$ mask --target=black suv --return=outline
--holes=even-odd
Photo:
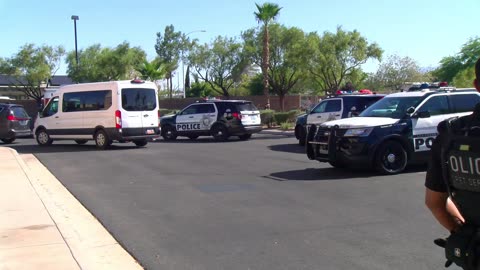
[[[31,116],[30,118],[23,106],[15,104],[8,104],[0,103],[0,140],[6,143],[12,143],[16,138],[20,138],[31,137],[32,133],[30,128]]]
[[[295,135],[301,146],[305,145],[307,129],[308,125],[320,124],[328,121],[351,117],[358,115],[369,106],[385,96],[386,95],[372,94],[352,94],[348,95],[341,95],[325,99],[318,104],[310,111],[297,117],[295,128]]]
[[[225,141],[231,136],[237,136],[243,140],[248,140],[252,134],[261,131],[262,128],[259,110],[254,106],[252,102],[243,100],[205,100],[207,101],[198,102],[191,104],[176,114],[164,116],[160,118],[161,132],[162,137],[166,140],[174,140],[179,136],[184,136],[194,140],[200,136],[212,136],[218,141]]]

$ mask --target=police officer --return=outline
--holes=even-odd
[[[442,121],[437,127],[439,134],[432,145],[431,158],[427,172],[425,184],[426,188],[425,203],[437,221],[452,234],[445,242],[436,243],[446,247],[446,255],[447,259],[466,269],[476,269],[461,261],[457,262],[456,259],[465,259],[464,255],[465,247],[459,247],[464,240],[456,238],[457,232],[462,231],[458,234],[464,235],[466,224],[480,229],[480,182],[480,102],[476,107],[473,114],[458,118]],[[474,86],[480,93],[480,58],[476,61]],[[447,243],[454,246],[451,250]],[[470,263],[473,256],[469,256]],[[468,236],[469,240],[474,236]],[[448,260],[446,264],[452,264]]]

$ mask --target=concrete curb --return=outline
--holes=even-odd
[[[264,129],[259,133],[263,134],[276,135],[281,135],[290,137],[294,137],[295,135],[293,130],[289,130],[271,129]]]
[[[11,149],[17,160],[47,211],[58,229],[70,251],[77,265],[71,267],[78,269],[143,269],[133,257],[124,249],[92,214],[78,201],[34,155],[30,154],[25,154],[19,155],[15,150]]]

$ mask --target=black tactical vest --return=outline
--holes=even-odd
[[[445,140],[442,144],[443,173],[450,196],[467,222],[480,227],[480,125],[477,126],[472,120],[475,114],[466,121],[465,126],[453,128],[452,122],[459,120],[447,120],[447,135]]]

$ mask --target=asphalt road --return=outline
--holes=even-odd
[[[363,269],[367,270],[404,269],[442,269],[444,264],[443,250],[435,246],[431,240],[447,234],[435,221],[424,205],[424,167],[411,168],[405,173],[394,176],[380,176],[371,171],[336,170],[328,165],[309,160],[293,137],[257,134],[249,141],[232,140],[224,143],[217,143],[206,137],[193,141],[182,139],[172,142],[151,142],[144,148],[137,148],[132,144],[117,144],[109,151],[96,151],[93,141],[81,146],[68,141],[56,142],[50,147],[38,147],[32,139],[20,140],[9,146],[21,153],[33,153],[104,225],[131,254],[147,269],[191,269],[200,270],[229,269],[269,269]]]

